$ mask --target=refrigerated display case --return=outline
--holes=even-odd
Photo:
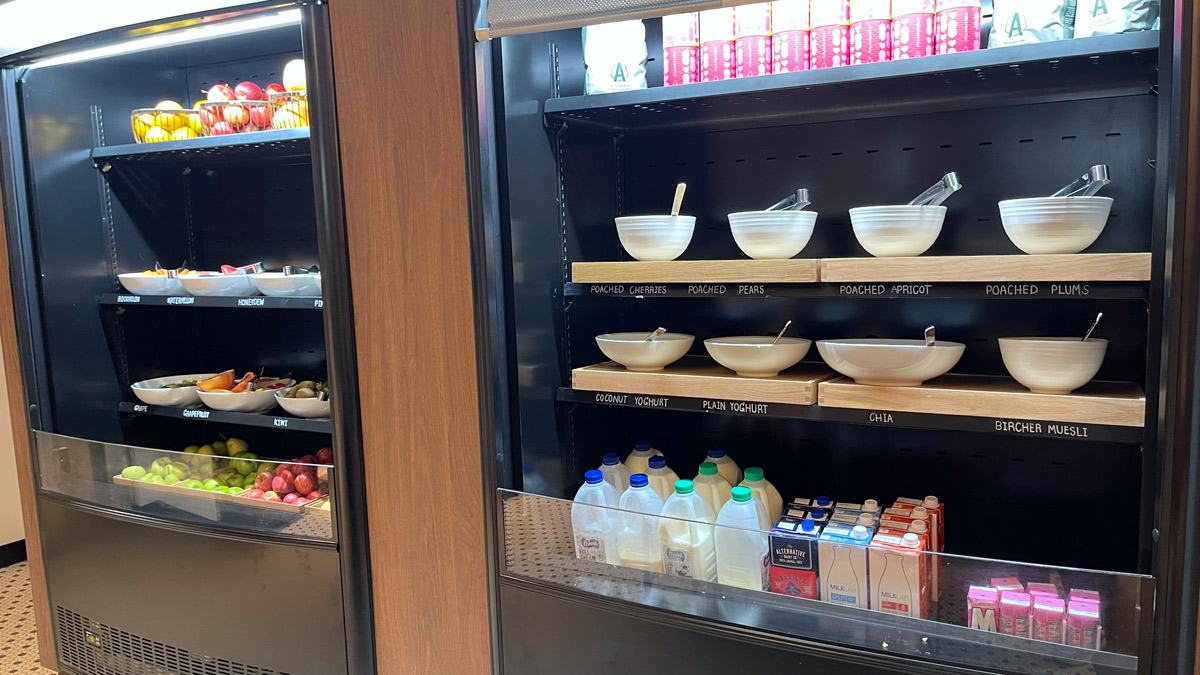
[[[354,673],[374,670],[356,382],[327,9],[323,4],[255,3],[104,31],[6,56],[0,62],[0,142],[5,230],[36,487],[37,517],[58,670],[67,673]],[[254,83],[213,110],[220,84]],[[290,80],[286,93],[257,96],[253,90]],[[230,381],[207,378],[232,369]]]
[[[485,363],[484,461],[496,474],[484,487],[495,537],[495,648],[505,672],[716,672],[747,667],[825,672],[1185,673],[1193,669],[1197,601],[1191,497],[1197,485],[1192,410],[1196,307],[1195,213],[1182,196],[1194,186],[1193,9],[1188,3],[1162,2],[1160,29],[988,48],[991,3],[984,4],[982,50],[665,87],[662,16],[717,6],[711,2],[489,2],[474,6],[474,70],[464,80],[470,129],[478,133],[474,254],[478,336]],[[597,562],[573,544],[571,499],[606,452],[631,453],[638,441],[649,441],[681,478],[692,478],[709,447],[721,447],[743,467],[761,467],[786,500],[822,496],[855,502],[936,495],[948,515],[944,550],[921,555],[938,580],[929,586],[933,601],[917,616],[720,583]],[[937,340],[965,345],[948,375],[886,387],[837,373],[814,345],[800,364],[775,378],[744,378],[710,360],[703,340],[723,336],[774,336],[791,320],[789,335],[818,340],[915,339],[935,325]],[[1057,588],[1099,590],[1101,639],[1088,648],[969,628],[969,589],[1012,577]],[[1007,199],[1051,195],[1095,165],[1107,165],[1112,206],[1098,236],[1080,252],[1028,255],[1007,232],[997,203]],[[924,254],[874,258],[860,245],[850,208],[904,203],[951,170],[964,187],[950,198],[941,232]],[[1032,391],[1009,375],[998,339],[1025,336],[1081,339],[1099,312],[1107,351],[1093,381],[1072,393]],[[644,20],[647,88],[586,95],[582,26],[628,19]],[[749,260],[730,231],[728,214],[763,209],[807,187],[816,227],[800,254],[784,260]],[[697,219],[685,251],[672,260],[635,260],[618,235],[614,217],[669,213],[677,183],[688,185],[681,213]],[[624,332],[648,337],[659,327],[696,337],[685,358],[655,372],[636,372],[609,360],[596,336]]]

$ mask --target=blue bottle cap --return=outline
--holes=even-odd
[[[652,446],[650,441],[640,440],[635,442],[634,446],[635,450],[641,451],[645,451],[650,450]]]
[[[586,471],[584,475],[586,483],[591,484],[597,484],[603,482],[603,475],[601,471],[593,469]]]
[[[630,483],[631,487],[644,487],[648,485],[648,477],[644,474],[638,473],[630,475]]]
[[[826,496],[821,496],[817,498],[815,505],[822,507],[826,507],[831,504],[831,500]]]
[[[610,452],[603,455],[602,462],[604,465],[611,466],[617,465],[620,461],[619,455],[614,452]]]
[[[648,463],[650,468],[663,468],[666,466],[666,462],[665,458],[661,455],[655,455],[650,458]]]
[[[807,533],[812,532],[816,530],[816,524],[810,519],[806,518],[801,524],[801,530]]]
[[[824,509],[818,508],[814,508],[811,512],[812,517],[819,520],[824,518],[825,514]]]
[[[707,456],[711,458],[720,458],[726,456],[726,452],[723,448],[714,446],[709,448],[707,452]]]

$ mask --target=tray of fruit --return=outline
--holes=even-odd
[[[327,479],[321,476],[321,469],[326,468],[317,465],[318,457],[311,455],[307,455],[291,463],[281,463],[274,467],[260,471],[254,478],[253,486],[232,498],[242,503],[248,500],[256,501],[264,508],[300,513],[313,512],[323,516],[327,514],[328,510],[316,508],[316,502],[327,498],[328,492]]]
[[[331,413],[331,390],[327,383],[305,380],[285,389],[277,390],[275,394],[277,403],[288,413],[302,418],[328,418]]]
[[[235,371],[231,369],[197,382],[198,395],[201,401],[206,406],[220,411],[259,413],[272,409],[277,405],[276,392],[296,384],[295,379],[266,377],[247,372],[239,379],[235,377]]]
[[[202,125],[199,110],[186,110],[177,102],[170,100],[160,101],[154,108],[135,109],[131,113],[131,123],[136,143],[149,143],[196,138],[202,134]]]

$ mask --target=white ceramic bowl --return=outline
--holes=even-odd
[[[822,340],[817,343],[819,353],[831,368],[861,384],[885,386],[917,386],[927,380],[941,376],[954,367],[961,357],[965,348],[965,344],[940,340],[927,347],[924,340],[865,339],[842,339],[838,340]]]
[[[327,399],[323,401],[313,398],[286,398],[282,395],[288,390],[284,388],[275,392],[276,402],[286,411],[293,416],[308,418],[326,418],[331,416],[331,400]]]
[[[127,273],[117,275],[120,282],[131,294],[150,296],[181,296],[187,294],[179,278],[172,278],[156,275],[144,275],[140,273]]]
[[[324,290],[322,288],[322,277],[320,273],[311,276],[315,277],[315,281],[318,289],[318,291]]]
[[[199,374],[180,375],[149,379],[134,383],[131,388],[135,396],[144,403],[150,405],[178,407],[184,407],[201,403],[196,386],[172,388],[160,388],[166,384],[171,384],[183,381],[198,381],[212,377],[214,373]]]
[[[279,389],[270,389],[251,392],[210,392],[198,391],[199,398],[206,407],[222,411],[255,413],[264,412],[275,407],[277,403],[276,394]],[[295,380],[284,380],[286,386],[295,385]]]
[[[810,211],[753,211],[728,214],[733,238],[742,252],[754,259],[788,259],[800,253],[809,241],[813,232],[817,213]]]
[[[596,337],[597,345],[607,357],[635,372],[656,372],[683,357],[694,343],[694,336],[676,333],[664,333],[651,341],[644,340],[651,331],[604,334]]]
[[[1089,338],[1086,342],[1076,338],[1000,338],[998,341],[1004,365],[1014,379],[1035,393],[1054,394],[1067,394],[1091,381],[1098,371],[1105,357],[1108,341],[1104,339]]]
[[[669,261],[678,258],[686,249],[692,238],[696,220],[694,216],[666,216],[635,216],[619,217],[615,219],[618,235],[622,245],[631,256],[640,261]]]
[[[189,275],[180,275],[178,278],[182,283],[187,292],[196,296],[221,296],[225,297],[238,296],[248,296],[258,294],[249,275],[219,275],[211,276]]]
[[[853,208],[849,210],[853,231],[859,242],[867,252],[876,257],[894,257],[917,256],[928,250],[936,240],[941,230],[947,210],[944,206],[891,205]]]
[[[1111,197],[1092,196],[1088,197],[1049,197],[1005,200],[998,203],[1004,229],[1012,242],[1023,251],[1030,254],[1071,254],[1080,252],[1094,243],[1105,227],[1113,201]]]
[[[735,337],[712,338],[704,340],[704,346],[712,358],[723,366],[735,371],[739,376],[761,378],[778,376],[779,372],[793,366],[805,357],[811,346],[811,340],[799,338],[782,337],[773,347],[774,336],[737,336]]]
[[[280,272],[265,272],[250,275],[252,282],[258,291],[266,296],[289,297],[320,297],[321,291],[317,275],[301,274],[287,276]]]

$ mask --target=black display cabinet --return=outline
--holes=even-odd
[[[1188,161],[1194,11],[1188,3],[1164,1],[1159,30],[662,88],[660,22],[655,17],[712,3],[492,3],[474,7],[473,71],[464,84],[478,143],[474,184],[481,206],[474,227],[479,340],[488,347],[485,464],[495,465],[495,483],[484,486],[496,537],[496,645],[505,673],[721,672],[744,667],[810,672],[1185,673],[1193,669],[1197,595],[1194,549],[1195,434],[1190,427],[1194,342],[1196,270],[1190,240],[1194,214],[1181,201],[1194,180]],[[933,622],[574,559],[569,500],[604,452],[628,453],[638,439],[649,439],[681,477],[691,478],[708,446],[723,446],[743,466],[762,466],[786,499],[824,494],[851,501],[937,494],[947,508],[946,556],[938,558],[941,595]],[[733,393],[700,380],[668,381],[665,374],[623,378],[622,368],[606,368],[594,337],[602,333],[667,329],[696,335],[691,357],[705,359],[704,337],[773,334],[791,319],[793,335],[817,339],[852,337],[915,338],[933,324],[939,337],[967,345],[951,377],[905,392],[867,392],[846,380],[821,380],[806,394]],[[967,629],[966,590],[998,576],[1104,589],[1104,648],[1083,649]],[[1101,236],[1080,255],[1043,257],[1023,254],[1005,235],[997,205],[1003,199],[1050,194],[1096,163],[1109,165],[1114,206]],[[1060,400],[1039,398],[1008,379],[997,337],[1082,335],[1099,311],[1109,350],[1096,379],[1113,383]],[[946,223],[931,250],[899,265],[867,255],[851,231],[849,208],[907,201],[947,171],[957,171],[965,187],[948,201]],[[818,217],[812,240],[789,266],[764,271],[737,249],[725,214],[763,208],[799,187],[809,188]],[[649,55],[648,89],[585,96],[580,25],[644,17]],[[696,231],[679,262],[636,266],[618,241],[613,217],[667,212],[677,182],[688,183],[683,213],[697,216]],[[815,345],[804,361],[822,367]]]
[[[0,124],[6,231],[37,482],[38,516],[59,669],[68,673],[285,673],[293,675],[373,672],[373,657],[355,371],[335,117],[326,5],[261,3],[93,34],[8,57],[0,65]],[[284,64],[299,57],[305,61],[311,126],[136,144],[130,111],[170,98],[188,107],[216,82],[280,82]],[[292,461],[332,446],[335,460],[319,470],[326,505],[282,508],[226,494],[119,480],[123,468],[165,457],[204,470],[183,448],[238,437],[262,460]],[[334,392],[332,418],[306,419],[275,408],[265,413],[148,405],[132,396],[131,383],[163,376],[230,369],[330,382]],[[162,267],[209,270],[261,261],[268,269],[319,266],[324,281],[318,297],[138,295],[121,286],[116,275]]]

